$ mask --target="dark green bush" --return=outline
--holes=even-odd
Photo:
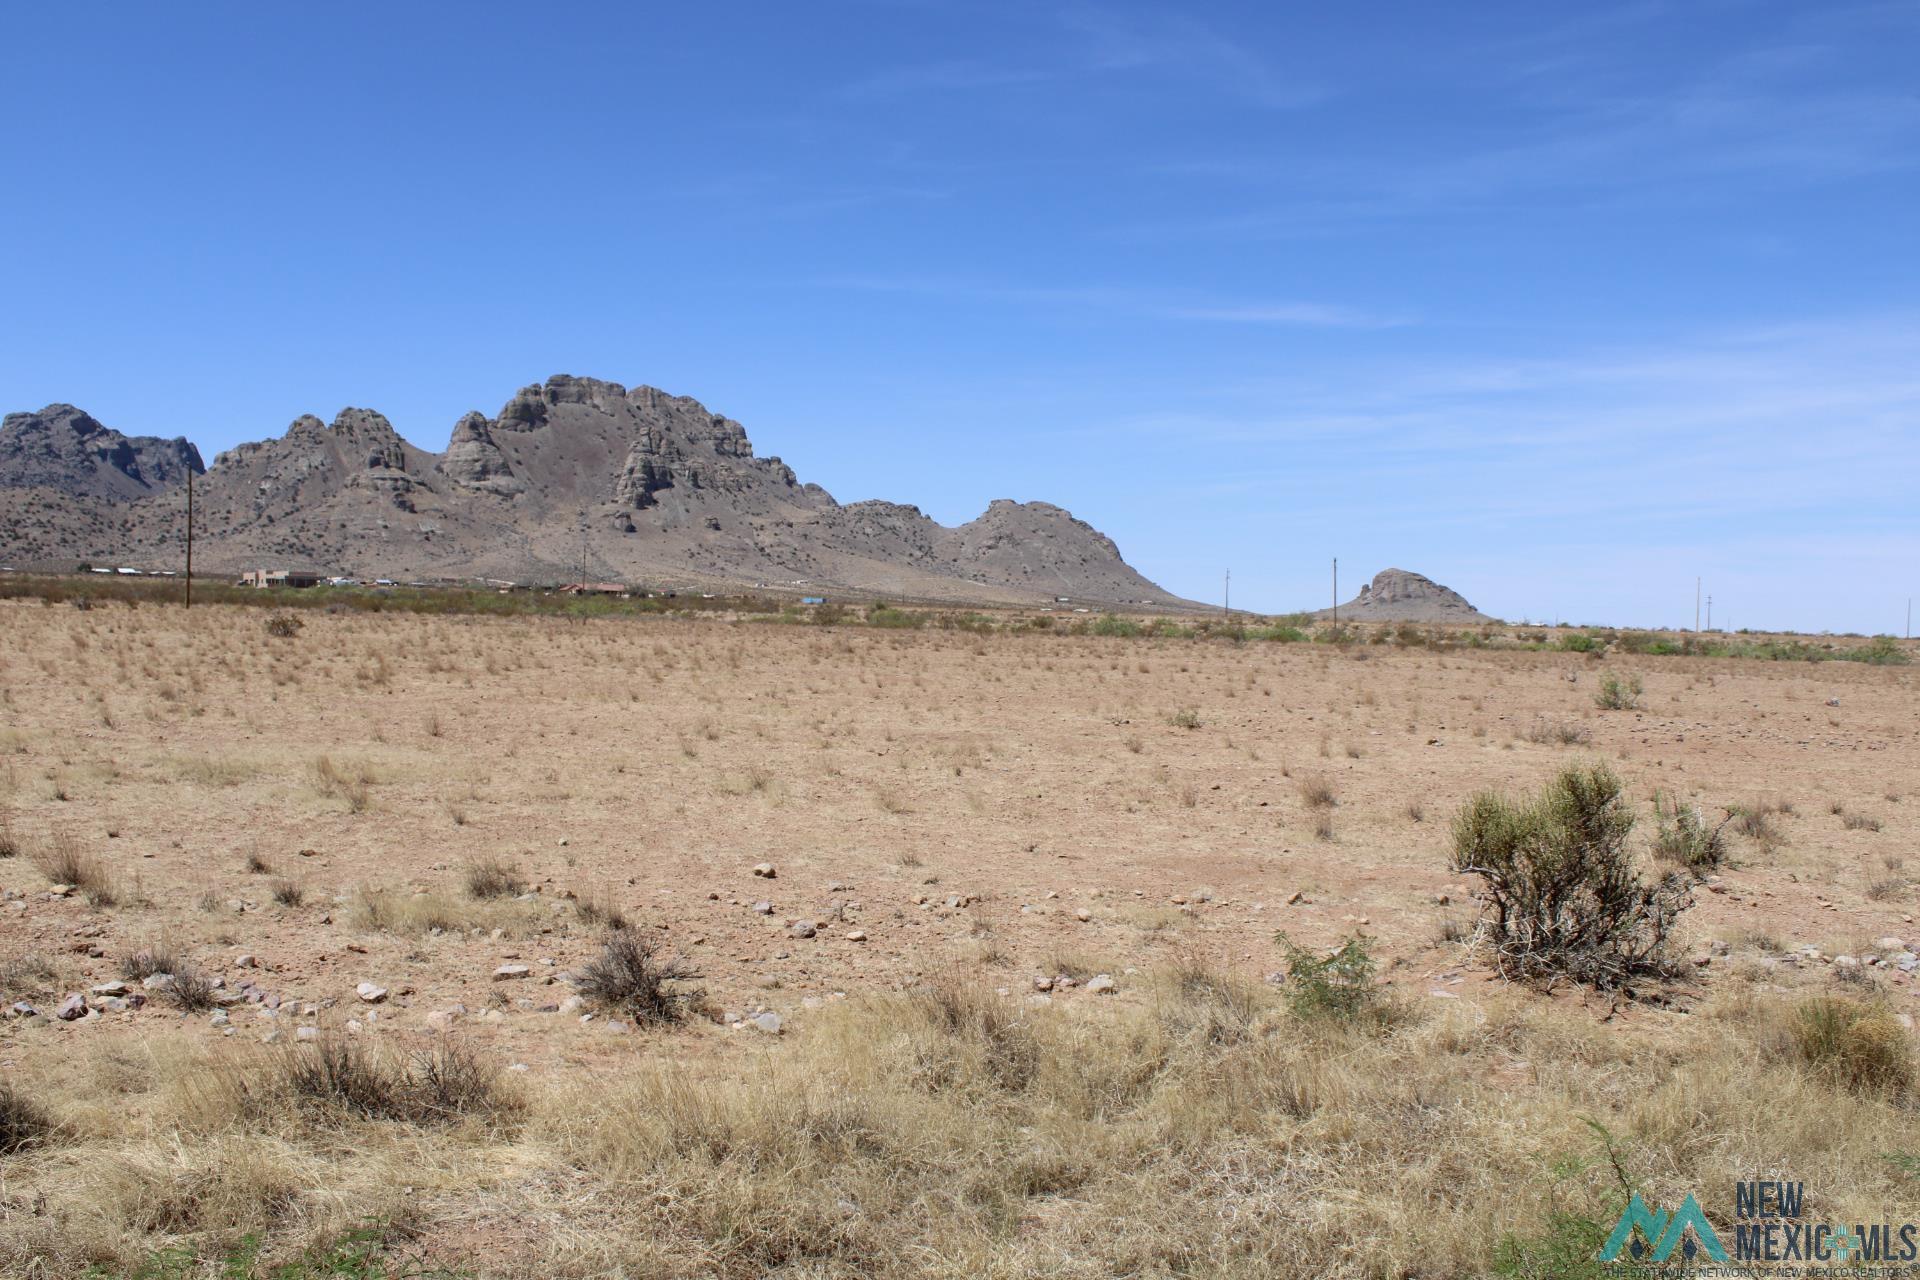
[[[1637,977],[1670,974],[1669,940],[1678,915],[1692,903],[1688,879],[1672,872],[1649,885],[1640,879],[1625,845],[1635,818],[1622,798],[1619,778],[1603,765],[1564,768],[1536,798],[1516,801],[1491,791],[1474,796],[1453,819],[1453,872],[1480,877],[1497,968],[1514,979],[1551,981],[1564,978],[1603,989],[1620,989]]]

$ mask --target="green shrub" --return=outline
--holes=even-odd
[[[1616,1262],[1601,1263],[1598,1255],[1606,1243],[1610,1229],[1593,1218],[1558,1210],[1550,1214],[1545,1229],[1541,1234],[1524,1236],[1510,1232],[1504,1235],[1494,1249],[1492,1274],[1507,1280],[1618,1280],[1647,1274],[1641,1268]]]
[[[866,620],[868,626],[885,629],[917,629],[923,626],[926,620],[926,615],[899,609],[883,604],[875,604],[867,611]]]
[[[1104,614],[1091,625],[1090,634],[1097,636],[1130,638],[1140,636],[1141,630],[1138,624],[1131,620],[1111,614]]]
[[[1604,710],[1636,710],[1640,705],[1639,698],[1644,689],[1638,675],[1630,675],[1624,678],[1612,672],[1604,673],[1594,698],[1596,706]]]
[[[1497,968],[1514,979],[1552,981],[1561,977],[1606,990],[1620,989],[1636,977],[1670,973],[1669,938],[1679,913],[1692,903],[1688,880],[1672,872],[1651,885],[1641,882],[1625,845],[1635,819],[1622,798],[1619,778],[1603,765],[1564,768],[1534,799],[1517,801],[1486,791],[1470,799],[1453,820],[1452,870],[1481,878]]]
[[[1299,947],[1283,932],[1274,937],[1286,954],[1287,966],[1286,997],[1294,1015],[1303,1018],[1331,1017],[1347,1021],[1377,1010],[1381,994],[1373,983],[1377,965],[1371,954],[1371,939],[1358,933],[1339,947],[1324,954]]]
[[[1840,660],[1860,662],[1875,665],[1905,665],[1911,662],[1911,656],[1894,637],[1887,635],[1875,636],[1867,645],[1855,648],[1838,650],[1832,656]]]
[[[1718,867],[1725,858],[1724,828],[1734,819],[1731,812],[1717,824],[1709,827],[1698,807],[1682,804],[1678,796],[1656,793],[1654,801],[1658,825],[1653,847],[1657,857],[1698,872]]]

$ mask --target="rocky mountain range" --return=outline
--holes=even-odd
[[[1376,574],[1370,583],[1364,584],[1352,600],[1339,606],[1337,613],[1341,622],[1480,623],[1494,620],[1480,612],[1460,594],[1420,574],[1390,567]],[[1330,619],[1336,611],[1329,609],[1316,612],[1315,618]]]
[[[757,458],[741,424],[657,389],[562,375],[520,389],[493,418],[474,411],[458,420],[444,454],[411,446],[379,412],[349,407],[328,422],[302,415],[281,436],[224,451],[208,468],[188,441],[124,436],[68,404],[8,415],[0,426],[0,563],[66,568],[78,561],[176,569],[184,554],[186,477],[195,475],[195,565],[214,573],[284,567],[363,577],[568,581],[580,578],[693,589],[771,587],[946,601],[1029,603],[1062,596],[1093,604],[1187,605],[1129,568],[1112,541],[1059,506],[996,499],[980,517],[956,528],[942,526],[914,507],[879,500],[842,504],[774,457]]]

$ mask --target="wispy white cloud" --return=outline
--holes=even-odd
[[[1002,89],[1040,83],[1056,78],[1057,72],[1035,67],[1023,68],[973,60],[950,60],[886,68],[859,78],[842,87],[841,96],[856,100],[870,100],[931,93]]]
[[[1491,62],[1467,67],[1476,100],[1500,111],[1504,138],[1490,145],[1431,131],[1418,157],[1390,150],[1335,156],[1251,146],[1167,157],[1147,163],[1147,171],[1240,187],[1201,218],[1151,221],[1119,228],[1129,237],[1314,234],[1366,222],[1511,208],[1517,203],[1605,208],[1680,205],[1920,169],[1920,99],[1905,76],[1857,72],[1849,49],[1900,18],[1874,5],[1836,11],[1776,36],[1665,75],[1593,37],[1595,21],[1602,33],[1654,42],[1671,10],[1646,4],[1598,19],[1584,17],[1565,33],[1535,33]],[[1920,10],[1905,8],[1906,40]],[[1449,83],[1447,94],[1457,97],[1466,87]]]
[[[1084,5],[1068,9],[1062,16],[1063,25],[1083,41],[1082,54],[1093,68],[1111,72],[1152,72],[1177,75],[1255,106],[1272,109],[1291,109],[1319,103],[1329,96],[1326,86],[1302,71],[1276,67],[1267,55],[1190,16],[1176,13],[1131,11],[1109,6]]]
[[[1326,87],[1300,72],[1280,69],[1254,49],[1187,15],[1129,11],[1115,6],[1076,5],[1032,26],[1034,34],[1010,59],[956,58],[881,68],[841,86],[840,96],[858,101],[1006,90],[1055,82],[1090,82],[1105,77],[1164,77],[1184,91],[1223,96],[1262,109],[1288,110],[1317,103],[1327,97]]]
[[[934,277],[869,277],[849,276],[816,280],[811,283],[857,291],[918,295],[1031,308],[1046,308],[1125,315],[1142,319],[1261,326],[1343,329],[1389,328],[1411,323],[1407,315],[1377,312],[1358,307],[1297,300],[1244,300],[1196,298],[1148,288],[1105,286],[1069,287],[1015,285]]]
[[[1822,511],[1892,529],[1920,481],[1920,316],[1896,315],[1703,335],[1661,347],[1445,364],[1343,366],[1336,374],[1249,382],[1183,396],[1178,410],[1088,425],[1089,432],[1179,439],[1191,446],[1232,448],[1242,483],[1263,484],[1311,510],[1352,510],[1357,496],[1346,476],[1363,469],[1376,493],[1391,494],[1391,518],[1433,525],[1550,519],[1581,525],[1600,521],[1630,542],[1642,523],[1713,517],[1748,523]]]

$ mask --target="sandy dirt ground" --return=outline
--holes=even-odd
[[[1360,930],[1377,938],[1386,980],[1420,1000],[1460,994],[1492,981],[1443,935],[1475,908],[1445,863],[1449,815],[1477,788],[1532,788],[1566,761],[1599,757],[1620,769],[1650,831],[1656,789],[1703,807],[1781,803],[1772,840],[1733,837],[1733,860],[1685,921],[1700,984],[1744,957],[1787,967],[1802,944],[1832,956],[1874,952],[1882,935],[1912,936],[1920,865],[1920,693],[1912,668],[1513,652],[869,631],[694,621],[571,623],[311,615],[294,637],[270,637],[258,610],[0,608],[0,812],[23,850],[65,841],[105,867],[116,905],[56,893],[28,855],[0,861],[2,951],[52,957],[56,994],[114,980],[126,953],[164,942],[251,997],[218,1022],[149,1004],[0,1035],[0,1058],[59,1055],[70,1036],[272,1036],[303,1024],[424,1029],[440,1013],[535,1072],[631,1052],[640,1038],[561,1009],[565,974],[598,948],[583,902],[660,929],[701,970],[717,1011],[801,1019],[821,1001],[962,968],[1021,993],[1040,975],[1111,973],[1125,999],[1129,972],[1183,954],[1258,976],[1280,967],[1274,933],[1321,945]],[[476,902],[462,888],[465,867],[491,858],[524,877],[530,897]],[[1601,712],[1592,697],[1604,669],[1642,678],[1641,710]],[[367,899],[451,912],[438,929],[375,927]],[[1920,1013],[1911,975],[1887,971],[1892,998]],[[1569,744],[1527,740],[1544,723],[1590,739]],[[709,1052],[732,1034],[717,1024],[685,1051]],[[1305,798],[1322,781],[1337,799],[1328,809]],[[386,989],[377,1006],[356,995],[361,982]]]

